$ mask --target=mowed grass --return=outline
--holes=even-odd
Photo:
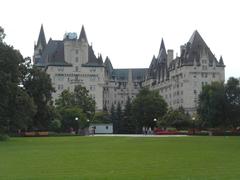
[[[180,179],[184,180],[197,179],[214,179],[218,180],[223,179],[240,179],[240,137],[165,137],[155,138],[133,137],[56,137],[34,138],[12,138],[7,142],[0,142],[0,180],[15,179],[20,179],[24,180],[33,179],[96,179],[164,179]]]

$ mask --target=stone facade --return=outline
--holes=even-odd
[[[214,81],[224,81],[225,74],[224,70],[225,66],[222,57],[218,61],[200,35],[196,30],[185,45],[181,46],[181,55],[174,58],[172,49],[166,51],[163,39],[159,51],[157,58],[154,55],[149,68],[129,69],[114,69],[108,56],[103,64],[102,55],[96,57],[92,47],[88,43],[85,31],[83,26],[78,39],[76,33],[67,33],[62,41],[54,40],[50,39],[47,44],[42,26],[41,28],[38,41],[34,48],[34,65],[43,69],[49,74],[56,91],[53,95],[54,100],[59,96],[64,89],[68,89],[73,92],[75,86],[80,84],[84,86],[88,89],[90,94],[96,101],[96,110],[102,110],[105,106],[109,111],[112,105],[116,107],[119,102],[123,108],[128,98],[133,99],[142,87],[148,87],[153,90],[157,90],[163,97],[169,105],[175,109],[181,106],[186,110],[191,113],[195,111],[197,106],[198,96],[201,91],[203,85],[208,84]]]
[[[200,35],[197,31],[195,31],[188,42],[185,45],[181,46],[181,52],[180,57],[173,58],[173,50],[169,50],[166,52],[165,46],[163,40],[162,40],[158,56],[153,58],[145,80],[142,85],[154,90],[158,90],[168,104],[170,106],[174,109],[182,107],[190,113],[193,113],[196,109],[198,101],[198,96],[202,89],[202,85],[210,84],[214,81],[225,81],[225,72],[224,70],[225,66],[222,57],[218,61]]]

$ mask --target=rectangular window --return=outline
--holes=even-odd
[[[58,71],[61,72],[65,71],[64,70],[64,67],[58,67]]]
[[[96,72],[96,69],[95,68],[91,68],[90,71],[91,72]]]
[[[76,52],[77,55],[79,52],[77,48],[75,52]]]
[[[58,81],[64,81],[64,76],[56,76],[58,77]]]
[[[77,73],[78,69],[78,66],[75,66],[75,70]]]
[[[58,90],[62,90],[63,88],[63,84],[58,84]]]
[[[79,61],[79,58],[77,56],[75,59],[76,63],[80,62]]]
[[[95,91],[95,85],[90,85],[90,91]]]

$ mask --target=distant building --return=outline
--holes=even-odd
[[[158,90],[169,105],[175,109],[181,106],[190,113],[196,110],[198,96],[201,91],[203,85],[209,84],[213,81],[224,81],[225,75],[224,69],[225,67],[222,57],[218,61],[200,35],[196,30],[185,45],[181,46],[181,55],[174,58],[173,50],[166,50],[163,39],[157,57],[153,56],[152,62],[148,68],[118,69],[114,69],[109,58],[107,56],[104,63],[101,55],[96,56],[91,45],[88,42],[83,25],[79,37],[74,33],[66,33],[63,40],[54,40],[50,39],[47,44],[46,41],[43,26],[41,27],[37,43],[34,47],[34,65],[44,70],[49,74],[56,91],[53,95],[54,101],[65,88],[73,92],[75,86],[79,84],[86,87],[89,91],[90,96],[96,101],[96,110],[102,110],[105,106],[109,111],[112,105],[116,106],[119,102],[123,108],[128,98],[133,99],[142,87],[148,87],[153,90]]]
[[[103,124],[105,123],[92,123],[94,124],[90,124],[89,129],[89,133],[92,134],[113,134],[113,124],[111,123]]]
[[[159,51],[157,58],[154,55],[147,74],[145,80],[142,85],[151,89],[158,90],[168,104],[175,109],[181,106],[190,113],[196,111],[198,100],[198,96],[202,89],[202,86],[209,84],[214,81],[225,81],[225,66],[222,57],[218,61],[200,35],[197,30],[195,31],[188,42],[184,45],[181,46],[180,50],[181,54],[175,58],[173,56],[173,50],[166,51],[163,39]]]

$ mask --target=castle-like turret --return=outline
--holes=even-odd
[[[83,24],[82,27],[79,38],[79,41],[88,43],[87,37],[85,31]]]
[[[47,45],[44,31],[43,26],[42,24],[40,30],[40,31],[38,39],[37,44],[34,45],[34,55],[33,59],[34,63],[39,63],[40,60],[42,56],[44,50],[46,46]]]

